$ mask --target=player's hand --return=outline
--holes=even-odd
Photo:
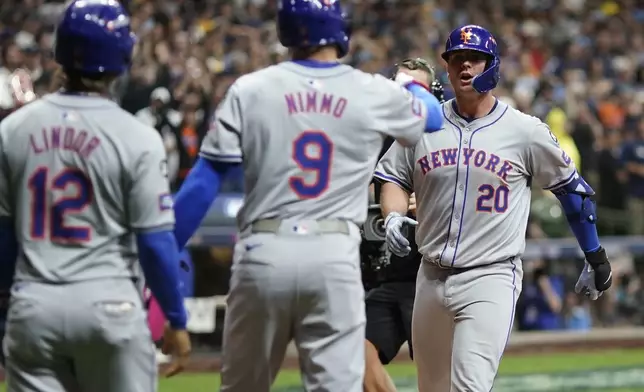
[[[594,252],[585,252],[586,260],[585,265],[575,286],[575,292],[583,294],[592,300],[597,300],[605,291],[609,289],[612,283],[612,270],[604,249],[602,248]]]
[[[386,243],[389,250],[394,254],[400,257],[408,255],[411,251],[410,243],[402,232],[403,225],[408,224],[406,225],[416,226],[419,222],[395,212],[391,212],[385,219],[385,225]]]
[[[169,364],[163,371],[163,376],[167,377],[171,377],[183,371],[187,367],[188,363],[189,355],[191,351],[191,343],[188,331],[184,329],[174,329],[167,325],[164,334],[162,349],[162,353],[166,355],[170,355],[172,359]]]

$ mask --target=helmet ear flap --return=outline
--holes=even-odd
[[[487,69],[484,72],[474,77],[472,81],[472,87],[479,93],[485,93],[495,88],[500,80],[500,60],[496,57],[494,57],[490,66],[485,68]]]

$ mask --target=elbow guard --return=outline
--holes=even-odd
[[[565,184],[551,189],[551,192],[559,199],[566,214],[568,222],[586,222],[591,224],[595,224],[597,220],[596,207],[595,203],[591,198],[595,193],[591,186],[576,172],[572,175],[572,179]]]

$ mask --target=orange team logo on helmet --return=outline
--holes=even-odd
[[[469,44],[471,39],[472,39],[473,33],[471,32],[471,28],[467,28],[465,27],[461,29],[460,40],[461,38],[462,43],[467,44]]]

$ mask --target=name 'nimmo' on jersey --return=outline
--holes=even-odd
[[[337,98],[333,94],[321,93],[314,91],[290,93],[285,95],[288,111],[290,115],[302,113],[308,113],[331,114],[337,118],[341,118],[347,106],[348,102],[346,98],[342,97]]]

